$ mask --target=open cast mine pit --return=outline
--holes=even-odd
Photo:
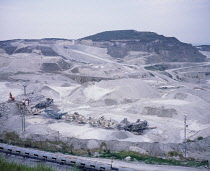
[[[24,146],[29,147],[47,146],[45,150],[62,150],[72,154],[98,156],[103,152],[109,153],[114,152],[130,151],[145,155],[169,158],[171,153],[175,151],[178,155],[171,158],[187,157],[196,160],[210,160],[210,99],[210,71],[209,62],[206,58],[205,53],[190,45],[181,44],[176,40],[151,34],[161,41],[171,41],[176,47],[182,46],[183,53],[179,53],[170,49],[168,46],[162,45],[163,50],[158,52],[154,49],[160,48],[158,44],[151,44],[148,39],[144,47],[141,42],[120,40],[96,40],[92,37],[76,40],[68,40],[44,39],[33,41],[28,45],[25,40],[17,40],[0,43],[0,79],[0,141],[19,145],[25,142]],[[155,46],[149,52],[146,47]],[[55,142],[59,144],[49,146],[50,142]],[[170,54],[178,60],[169,59]],[[21,42],[25,47],[18,46]],[[124,46],[124,52],[120,52]],[[39,145],[33,145],[40,141]],[[36,46],[31,46],[34,42]]]

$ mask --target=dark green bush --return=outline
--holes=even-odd
[[[197,140],[201,140],[205,139],[201,136],[197,138]]]

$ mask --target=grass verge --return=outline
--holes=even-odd
[[[10,162],[5,159],[1,157],[0,158],[0,170],[3,171],[56,171],[54,170],[50,167],[40,164],[36,165],[38,166],[32,167],[22,164],[19,164],[15,162]]]
[[[193,161],[183,160],[167,159],[156,157],[151,156],[132,151],[120,151],[122,152],[108,153],[104,153],[99,157],[104,158],[108,158],[112,159],[125,160],[125,158],[129,156],[131,162],[132,161],[137,161],[142,162],[148,164],[166,165],[184,166],[189,167],[205,167],[207,163],[204,161]]]

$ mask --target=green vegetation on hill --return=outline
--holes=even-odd
[[[154,40],[158,38],[164,38],[164,36],[156,34],[157,33],[151,32],[140,32],[133,30],[118,30],[114,31],[107,31],[103,32],[93,35],[82,38],[83,39],[89,39],[95,41],[103,41],[120,40],[129,40],[133,39],[142,40],[147,40],[154,39]]]

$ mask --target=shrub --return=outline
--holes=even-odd
[[[205,139],[201,136],[197,138],[197,140],[201,140]]]
[[[178,158],[183,159],[184,158],[182,154],[178,152],[174,151],[169,151],[168,154],[168,156],[173,157],[180,157]]]
[[[187,142],[194,142],[194,140],[187,139]]]
[[[170,157],[174,157],[179,156],[179,153],[175,151],[169,151],[168,154]]]

